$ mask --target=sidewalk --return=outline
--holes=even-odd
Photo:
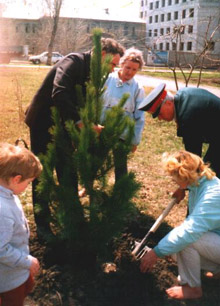
[[[155,87],[161,83],[166,83],[166,88],[171,91],[176,92],[176,88],[174,80],[158,79],[159,78],[149,77],[144,75],[136,74],[135,78],[139,81],[142,86],[154,88]],[[219,87],[207,86],[202,86],[202,85],[199,87],[207,90],[211,92],[217,96],[220,97],[220,89]],[[180,89],[186,86],[185,85],[185,84],[180,82],[178,82],[179,88]],[[196,85],[194,85],[190,84],[189,87],[196,87]]]

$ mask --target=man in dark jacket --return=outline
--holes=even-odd
[[[86,81],[88,81],[90,76],[90,67],[91,51],[81,53],[72,53],[66,56],[62,59],[50,70],[39,89],[35,95],[26,113],[25,122],[30,127],[31,150],[37,155],[41,153],[45,154],[48,143],[51,141],[51,136],[48,130],[52,125],[51,110],[51,106],[56,106],[59,111],[62,121],[64,122],[69,119],[73,120],[80,127],[79,103],[76,90],[74,85],[81,85],[84,96],[86,93]],[[36,179],[33,183],[33,206],[36,207],[36,203],[40,204],[41,209],[38,211],[34,208],[35,220],[37,227],[38,236],[43,236],[43,235],[51,232],[49,222],[49,218],[50,214],[48,205],[42,198],[41,200],[35,190],[38,181]],[[120,58],[124,53],[124,48],[113,39],[105,38],[101,40],[103,58],[107,54],[111,54],[112,58],[110,70],[112,70],[118,65]],[[73,184],[77,192],[78,186],[77,176],[73,174]],[[59,170],[62,171],[62,167],[58,165],[57,172],[59,178]]]
[[[165,90],[165,84],[161,84],[153,90],[145,99],[140,106],[139,109],[144,110],[152,114],[153,118],[158,117],[159,120],[171,121],[175,120],[177,124],[177,136],[182,137],[184,144],[186,150],[198,155],[201,156],[203,143],[208,143],[209,145],[204,157],[204,161],[209,162],[212,168],[216,173],[216,174],[220,179],[220,148],[219,144],[220,140],[219,136],[220,126],[220,98],[206,90],[198,88],[190,88],[186,87],[177,91],[176,95],[173,95]]]

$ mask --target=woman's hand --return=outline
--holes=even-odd
[[[158,259],[158,258],[154,250],[153,249],[149,249],[151,250],[149,251],[141,258],[140,271],[143,273],[147,272],[151,272],[154,266]]]
[[[178,188],[173,194],[172,197],[176,198],[176,202],[179,203],[184,199],[185,195],[185,189]]]

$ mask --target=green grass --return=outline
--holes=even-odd
[[[24,113],[33,96],[46,74],[49,69],[31,68],[14,68],[0,67],[0,109],[1,113],[0,130],[1,132],[0,137],[0,141],[6,141],[14,143],[16,139],[20,137],[25,139],[29,144],[29,135],[28,129],[24,123]]]
[[[138,209],[143,214],[153,218],[153,220],[157,218],[170,201],[172,192],[177,188],[169,177],[165,177],[161,164],[161,156],[163,152],[169,152],[183,149],[182,139],[176,136],[176,126],[175,122],[165,122],[154,119],[148,114],[146,114],[146,122],[141,143],[136,151],[129,160],[129,170],[135,172],[136,178],[142,185],[135,202]],[[8,68],[0,67],[0,109],[1,113],[0,128],[0,141],[6,141],[13,144],[17,138],[21,137],[29,143],[29,131],[23,121],[24,112],[49,69],[41,68]],[[175,206],[166,218],[167,225],[173,227],[178,225],[184,220],[186,213],[186,199],[183,202]],[[204,297],[200,305],[217,305],[215,302],[217,297],[219,282],[210,283],[205,282],[206,285]],[[158,297],[164,293],[163,287],[166,286],[168,281],[164,280],[163,276],[158,277],[157,269],[153,277],[156,279],[157,286],[154,290],[152,298],[157,301],[157,293],[159,293]],[[33,217],[31,205],[31,200],[30,189],[21,198],[22,202],[25,207],[25,211],[30,221],[33,222]],[[162,262],[159,274],[162,275],[164,270],[168,273],[166,278],[169,279],[169,272]],[[199,305],[195,303],[182,302],[178,305]],[[177,304],[174,300],[173,304],[170,300],[166,305],[177,305]]]
[[[202,74],[201,81],[200,85],[208,85],[213,86],[220,87],[220,72],[216,71],[204,71]],[[147,69],[144,71],[142,71],[139,73],[148,76],[150,76],[163,79],[169,79],[169,80],[173,79],[173,72],[167,68],[165,69],[161,68],[157,68],[153,69]],[[194,71],[191,76],[190,80],[191,81],[189,82],[194,84],[198,82],[199,71]],[[181,82],[185,82],[183,76],[181,72],[177,71],[176,73],[178,81]],[[189,70],[184,70],[185,72],[186,78],[187,78],[189,74]]]

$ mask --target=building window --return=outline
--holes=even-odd
[[[175,11],[174,14],[174,19],[177,20],[178,18],[178,11]]]
[[[171,13],[168,13],[167,16],[167,21],[170,21],[171,19]]]
[[[166,34],[170,34],[170,28],[169,26],[166,30]]]
[[[182,42],[180,42],[180,51],[183,51],[184,49],[184,43]]]
[[[186,12],[185,8],[182,12],[182,17],[183,19],[186,18]]]
[[[156,9],[159,8],[159,1],[156,1],[155,6]]]
[[[32,32],[35,33],[36,33],[36,25],[34,23],[32,26]]]
[[[190,25],[188,27],[188,33],[193,33],[193,27],[194,26]]]
[[[173,29],[173,34],[175,34],[179,33],[179,29],[178,26],[174,26]]]
[[[154,29],[154,37],[158,36],[158,29]]]
[[[165,0],[162,0],[161,5],[163,7],[165,7]]]
[[[164,22],[165,18],[165,15],[163,14],[161,14],[161,22]]]
[[[124,25],[124,35],[127,36],[128,34],[128,26],[126,25]]]
[[[166,50],[169,51],[169,43],[167,41],[166,46]]]
[[[158,15],[155,15],[155,23],[158,23]]]
[[[162,27],[160,30],[160,35],[164,35],[164,29]]]
[[[153,20],[152,21],[152,16],[150,16],[149,19],[149,23],[151,24]]]
[[[175,4],[179,4],[179,0],[175,0]]]
[[[159,50],[162,51],[163,49],[163,43],[160,43],[159,46]]]
[[[152,49],[157,50],[157,46],[154,42],[153,47],[154,48]]]
[[[186,1],[187,0],[182,0],[182,3],[185,3]]]
[[[168,6],[171,6],[172,4],[172,0],[168,0]]]
[[[209,42],[206,42],[206,49],[210,50],[214,50],[215,46],[215,42],[211,41],[207,41]]]
[[[173,42],[172,45],[172,50],[175,51],[176,49],[176,43]]]
[[[194,8],[190,8],[192,9],[189,9],[189,17],[192,17],[190,18],[194,17]]]
[[[180,34],[184,34],[185,32],[185,27],[186,26],[182,25],[180,27]]]
[[[153,10],[153,2],[151,2],[150,5],[150,10]]]
[[[143,18],[143,12],[140,12],[140,18]]]
[[[149,33],[149,37],[152,37],[152,30],[150,28]]]
[[[142,8],[144,5],[144,1],[142,0],[141,3]]]
[[[135,27],[132,27],[132,36],[135,36]]]
[[[190,51],[192,50],[192,42],[187,42],[187,50]]]
[[[25,32],[28,33],[30,32],[30,28],[29,24],[26,24],[25,27]]]

